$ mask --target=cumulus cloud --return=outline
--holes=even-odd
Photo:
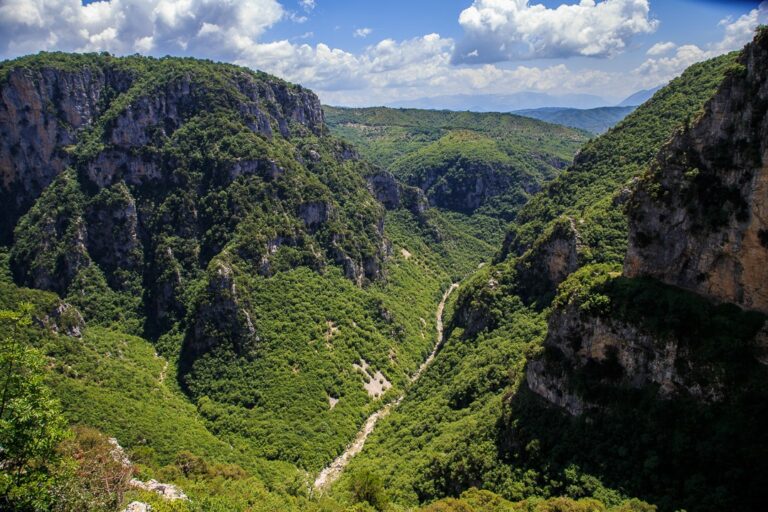
[[[353,32],[353,36],[357,38],[365,38],[370,35],[373,31],[371,28],[361,28],[357,29]]]
[[[676,43],[668,42],[660,42],[655,44],[647,51],[647,55],[652,56],[657,56],[666,54],[677,47]]]
[[[490,62],[486,50],[492,46],[466,46],[467,37],[459,43],[435,33],[404,40],[382,39],[354,53],[324,44],[309,44],[310,33],[280,41],[264,41],[265,31],[276,23],[298,16],[285,10],[277,0],[104,0],[83,6],[80,0],[0,0],[0,56],[8,57],[45,50],[82,51],[108,51],[118,54],[140,53],[157,55],[182,54],[225,60],[268,72],[314,89],[328,103],[354,105],[380,104],[423,97],[460,94],[508,94],[527,90],[557,94],[600,92],[620,96],[669,80],[690,64],[739,47],[751,38],[755,25],[768,20],[766,4],[737,19],[722,20],[722,39],[706,47],[658,43],[648,51],[648,59],[633,72],[572,69],[562,62],[542,67]],[[487,33],[510,42],[510,33],[527,55],[614,54],[626,46],[630,35],[654,28],[644,0],[606,0],[600,3],[584,0],[578,4],[549,9],[520,0],[476,0],[472,7],[480,14],[474,22],[462,14],[464,26],[489,27]],[[560,40],[552,40],[563,18],[569,19],[569,27],[562,32]],[[507,59],[514,44],[496,52]],[[539,26],[526,19],[536,12]],[[294,4],[311,10],[314,2]],[[517,9],[514,16],[507,12],[513,3]],[[465,56],[457,61],[477,63],[456,65],[458,55]],[[589,21],[598,13],[602,23]],[[495,18],[494,13],[507,13]]]
[[[599,3],[593,0],[582,0],[577,4],[565,4],[553,9],[540,4],[533,4],[528,0],[474,0],[473,4],[461,13],[459,21],[465,32],[465,37],[457,46],[453,58],[454,63],[486,63],[529,58],[558,58],[575,56],[608,57],[620,53],[634,35],[651,33],[656,29],[658,22],[650,18],[648,0],[605,0]]]
[[[732,51],[740,49],[751,40],[758,25],[768,23],[768,2],[763,2],[758,7],[736,19],[724,19],[718,25],[724,29],[723,39],[704,48],[694,45],[673,46],[653,53],[658,44],[648,50],[648,55],[655,58],[648,59],[633,72],[642,87],[651,87],[668,81],[682,73],[686,68],[698,62]],[[673,54],[661,57],[673,49],[675,50]]]
[[[0,54],[9,57],[45,50],[80,51],[108,51],[119,54],[126,54],[135,52],[161,54],[171,53],[213,57],[225,60],[234,58],[245,48],[255,43],[261,34],[285,15],[284,10],[276,0],[106,0],[83,5],[81,0],[3,0],[0,4]]]

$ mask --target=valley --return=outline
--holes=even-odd
[[[761,28],[746,48],[694,64],[641,104],[587,118],[591,132],[513,114],[324,106],[311,90],[245,67],[185,57],[118,57],[105,53],[43,53],[0,62],[0,362],[6,395],[0,402],[0,510],[203,511],[644,512],[758,510],[765,501],[768,352],[766,181],[768,138],[768,29]],[[132,478],[184,491],[170,497],[130,482]]]

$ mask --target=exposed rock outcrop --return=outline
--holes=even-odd
[[[215,346],[230,345],[235,352],[242,355],[251,345],[259,340],[247,307],[238,291],[234,271],[229,265],[223,262],[218,262],[209,279],[207,289],[196,311],[195,323],[185,344],[183,360],[191,360],[208,352]]]
[[[389,247],[383,235],[383,208],[367,196],[362,163],[349,145],[328,136],[319,99],[310,91],[264,74],[228,65],[181,59],[118,58],[102,55],[43,54],[6,63],[0,85],[0,244],[11,245],[11,263],[17,284],[59,292],[63,297],[81,291],[72,284],[103,273],[107,287],[133,306],[137,324],[144,324],[152,338],[183,322],[190,302],[188,286],[205,273],[210,262],[239,236],[242,241],[231,251],[264,276],[299,264],[319,269],[330,263],[340,264],[349,278],[362,285],[378,278]]]
[[[423,191],[431,205],[438,207],[470,214],[499,196],[512,193],[523,194],[532,194],[540,190],[540,185],[531,177],[508,166],[499,164],[493,165],[459,158],[456,162],[444,163],[445,167],[430,168],[424,173],[409,180],[409,184],[417,187]],[[462,172],[451,172],[459,168]],[[525,201],[520,197],[520,204]]]
[[[598,403],[590,403],[584,385],[599,385],[640,389],[650,385],[656,385],[661,398],[684,394],[702,401],[713,402],[723,397],[723,383],[718,380],[716,373],[709,373],[707,367],[696,367],[690,348],[673,338],[659,339],[658,335],[623,320],[586,312],[578,305],[572,304],[556,309],[550,316],[544,356],[529,363],[526,374],[528,385],[531,390],[574,415],[581,414],[590,407],[599,407]]]
[[[72,337],[81,338],[85,326],[85,322],[79,310],[68,303],[62,302],[58,302],[48,313],[41,316],[36,316],[35,321],[43,327],[57,334],[61,334]]]
[[[175,485],[161,483],[153,479],[146,482],[144,482],[134,478],[129,482],[129,486],[158,494],[164,499],[169,501],[184,500],[188,500],[188,496]]]
[[[555,301],[543,355],[528,363],[527,378],[529,389],[574,415],[609,404],[589,396],[597,386],[612,389],[657,389],[660,399],[683,395],[702,403],[718,402],[738,391],[738,377],[728,373],[750,371],[760,373],[766,352],[764,316],[731,306],[716,309],[718,303],[734,304],[744,309],[768,313],[768,161],[768,32],[761,31],[740,57],[741,66],[732,70],[698,120],[675,136],[660,153],[628,203],[630,236],[622,277],[612,276],[605,288],[588,283],[582,292],[574,292],[581,278],[590,283],[593,275],[575,276],[566,291],[577,295]],[[702,341],[712,334],[704,331],[691,339],[691,329],[704,320],[691,313],[691,304],[739,324],[712,341]],[[633,300],[643,296],[645,310]],[[721,346],[726,339],[734,348]]]
[[[515,267],[517,274],[517,289],[520,296],[528,304],[537,303],[544,307],[550,303],[559,285],[572,273],[580,267],[582,244],[574,218],[564,217],[553,224],[547,232],[537,242],[532,248],[515,262]]]
[[[406,185],[396,179],[391,173],[384,171],[380,171],[368,176],[367,181],[369,190],[376,199],[383,204],[386,209],[391,210],[399,208],[405,208],[420,217],[424,214],[429,204],[428,200],[421,189]]]
[[[630,205],[630,235],[624,273],[629,276],[649,276],[717,300],[768,313],[768,208],[768,51],[768,34],[762,33],[743,53],[739,60],[744,69],[735,69],[722,85],[700,119],[692,126],[676,136],[657,158],[649,175],[643,180]]]

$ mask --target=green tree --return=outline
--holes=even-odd
[[[23,304],[19,311],[0,311],[0,384],[0,507],[16,510],[30,510],[46,508],[50,499],[49,492],[54,480],[54,471],[58,458],[56,448],[66,435],[68,429],[57,405],[43,379],[44,359],[37,351],[25,345],[22,340],[24,331],[31,325],[31,304]]]
[[[366,502],[372,506],[377,510],[384,510],[388,502],[388,499],[385,493],[381,478],[373,472],[366,470],[358,471],[352,478],[351,485],[352,496],[355,503],[361,503]]]

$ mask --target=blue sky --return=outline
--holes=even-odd
[[[613,102],[637,90],[663,84],[695,62],[742,47],[750,38],[756,24],[768,22],[768,4],[755,1],[677,0],[391,0],[384,2],[341,0],[106,0],[84,3],[80,0],[0,0],[0,58],[10,58],[43,50],[82,51],[109,51],[116,54],[189,55],[236,63],[272,73],[314,89],[327,104],[374,105],[426,97],[498,94],[532,91],[550,94],[594,94]]]

